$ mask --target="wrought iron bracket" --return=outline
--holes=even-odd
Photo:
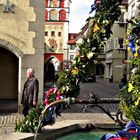
[[[124,117],[125,117],[123,113],[119,110],[121,109],[117,109],[116,113],[114,114],[112,114],[108,108],[104,108],[104,107],[100,105],[102,104],[109,104],[114,103],[118,104],[120,102],[119,98],[99,98],[99,96],[93,92],[91,92],[90,94],[89,92],[88,98],[85,100],[81,100],[77,99],[76,103],[81,104],[86,104],[83,108],[83,112],[86,112],[87,108],[91,108],[96,107],[100,108],[104,113],[114,121],[116,125],[118,125],[122,128],[124,127],[127,121]]]

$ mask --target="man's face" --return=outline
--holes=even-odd
[[[28,70],[27,69],[27,73],[26,74],[27,78],[31,78],[33,76],[33,72],[32,72]]]

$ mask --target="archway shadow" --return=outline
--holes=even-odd
[[[0,114],[7,113],[14,113],[18,112],[18,100],[16,99],[0,99]]]

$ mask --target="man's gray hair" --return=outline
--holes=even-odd
[[[33,68],[29,68],[28,67],[27,72],[31,72],[34,76],[35,73],[35,70]]]

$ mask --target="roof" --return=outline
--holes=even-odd
[[[70,40],[68,40],[68,44],[72,44],[76,43],[76,40],[74,39]]]
[[[68,44],[75,44],[76,42],[76,38],[78,34],[79,33],[69,33],[68,38]]]

